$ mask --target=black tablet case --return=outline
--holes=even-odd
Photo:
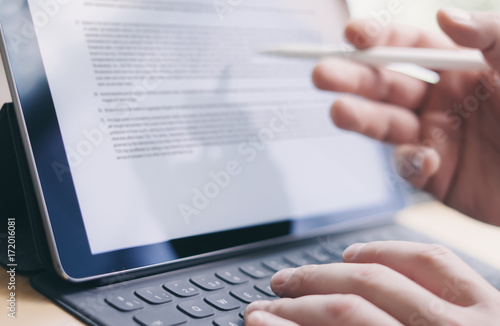
[[[95,325],[101,324],[90,318],[91,314],[102,308],[97,300],[106,292],[99,291],[99,286],[113,283],[118,280],[80,284],[73,284],[66,282],[57,276],[50,264],[50,257],[32,180],[28,166],[27,159],[13,105],[9,103],[4,105],[0,111],[0,232],[0,263],[8,267],[12,262],[8,262],[7,249],[7,227],[9,218],[16,218],[16,271],[32,272],[43,269],[48,271],[43,273],[35,273],[31,279],[33,287],[88,324]],[[500,279],[496,270],[482,263],[463,257],[494,285],[500,289]],[[132,274],[118,279],[123,281],[134,278]],[[421,236],[413,240],[429,241],[427,237]],[[91,302],[95,305],[89,306],[87,302]],[[93,297],[91,291],[96,291]],[[122,284],[116,286],[122,288]]]
[[[38,205],[35,194],[34,187],[28,166],[27,159],[21,137],[19,125],[17,121],[13,104],[7,102],[0,111],[0,263],[5,266],[15,266],[17,271],[24,272],[30,272],[50,266],[47,244]],[[8,252],[8,219],[15,219],[15,252],[14,261],[9,261]]]

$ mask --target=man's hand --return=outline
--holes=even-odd
[[[344,253],[344,263],[318,266],[306,266],[296,269],[283,270],[273,277],[271,285],[276,294],[288,298],[270,302],[255,302],[248,307],[245,316],[245,326],[333,326],[337,325],[350,326],[372,325],[389,326],[403,325],[416,326],[468,326],[472,325],[491,326],[498,325],[500,320],[500,293],[448,249],[435,245],[429,245],[404,242],[376,242],[368,244],[359,244],[349,247]]]
[[[353,21],[346,27],[346,35],[349,41],[359,48],[378,46],[453,48],[460,46],[481,49],[492,68],[492,72],[440,72],[441,80],[437,85],[431,85],[404,75],[381,68],[371,68],[357,63],[329,59],[319,63],[312,76],[319,89],[356,94],[363,97],[344,96],[334,103],[331,112],[332,120],[341,128],[359,133],[375,139],[398,145],[396,152],[396,164],[401,175],[415,186],[431,193],[446,204],[482,221],[500,225],[500,161],[500,80],[496,72],[500,71],[500,16],[488,13],[469,13],[453,10],[441,10],[438,15],[440,25],[450,38],[403,26],[393,26],[376,34],[371,33],[366,21]]]
[[[440,25],[449,38],[402,26],[394,26],[375,35],[365,28],[367,22],[353,21],[346,27],[346,37],[358,48],[377,46],[456,48],[462,46],[480,49],[492,68],[491,72],[440,72],[441,80],[437,85],[431,85],[382,68],[372,68],[351,62],[327,60],[319,64],[313,75],[315,84],[321,89],[354,94],[365,98],[344,96],[332,105],[331,116],[338,127],[397,145],[396,154],[397,166],[401,175],[414,185],[430,192],[445,203],[473,217],[500,226],[500,140],[500,16],[486,13],[469,13],[452,10],[441,10],[438,15]],[[344,264],[310,266],[278,272],[272,280],[272,288],[278,295],[289,298],[270,302],[255,302],[246,309],[245,324],[249,326],[326,326],[397,325],[420,326],[498,325],[500,318],[500,293],[451,252],[441,246],[396,242],[381,242],[352,246],[344,252]]]

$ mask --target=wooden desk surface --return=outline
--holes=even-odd
[[[500,255],[497,254],[500,247],[500,228],[486,225],[472,220],[438,203],[425,203],[408,208],[400,213],[398,219],[400,223],[441,240],[468,254],[493,265],[500,269]],[[16,281],[17,315],[15,320],[7,317],[6,309],[1,309],[0,325],[72,326],[84,325],[47,299],[32,289],[27,278],[18,275]],[[7,287],[8,281],[8,274],[2,271],[0,275],[0,300],[5,306],[8,293]]]

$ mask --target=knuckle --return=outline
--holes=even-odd
[[[390,270],[388,267],[378,264],[367,264],[359,266],[360,270],[352,274],[351,276],[355,286],[368,287],[375,287],[382,283],[379,282],[380,278],[386,277]]]
[[[499,316],[500,318],[500,300],[497,299],[500,299],[500,298],[496,298],[492,300],[487,300],[477,305],[476,305],[478,309],[479,310],[487,312],[496,312]]]
[[[288,298],[285,298],[281,299],[273,301],[270,302],[269,305],[266,310],[271,313],[279,315],[282,314],[285,307],[289,306],[291,302],[293,299]]]
[[[390,244],[390,242],[374,242],[367,244],[364,249],[368,251],[373,258],[374,261],[383,261],[384,258],[387,257],[388,253],[387,249],[386,244]]]
[[[466,325],[480,324],[486,326],[491,326],[498,325],[498,321],[500,318],[500,300],[497,298],[491,300],[487,300],[476,305],[472,307],[465,308],[469,313],[468,317],[468,321],[475,321],[475,323],[470,323]],[[478,322],[479,319],[482,322]],[[465,321],[463,324],[465,325]]]
[[[303,281],[307,281],[310,277],[311,275],[316,273],[318,269],[319,266],[317,265],[306,265],[298,268],[294,274],[294,278],[297,278]]]
[[[470,323],[470,322],[467,317],[463,315],[465,314],[448,314],[444,316],[443,316],[441,320],[443,326],[463,326],[472,325],[476,323]]]
[[[455,254],[449,249],[441,245],[437,244],[431,244],[424,246],[425,247],[417,252],[416,255],[416,259],[419,263],[429,265],[440,265],[443,261],[447,261],[455,257]]]
[[[312,280],[314,280],[314,275],[318,269],[319,266],[315,265],[308,265],[300,267],[293,273],[293,274],[289,281],[287,282],[287,286],[289,290],[294,291],[298,289],[303,285],[307,286],[308,283]]]
[[[352,316],[356,315],[362,303],[363,299],[356,295],[348,294],[344,295],[338,296],[339,300],[331,300],[326,304],[325,311],[328,315],[328,316],[339,324],[343,324],[348,322],[352,322]]]

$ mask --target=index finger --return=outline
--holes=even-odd
[[[346,27],[345,34],[348,41],[358,48],[363,49],[375,46],[413,47],[453,49],[458,47],[452,40],[443,34],[426,31],[415,27],[403,25],[393,24],[386,26],[374,20],[361,20],[357,19],[349,22]]]
[[[344,252],[344,261],[351,263],[374,264],[380,264],[388,267],[406,276],[438,296],[455,304],[467,307],[489,299],[499,294],[489,283],[461,259],[450,250],[440,245],[395,241],[384,241],[353,245]]]
[[[250,304],[245,312],[251,316],[256,311],[265,311],[270,313],[295,322],[297,325],[308,326],[336,325],[351,326],[360,326],[364,325],[381,326],[403,326],[396,319],[369,302],[358,296],[352,295],[317,295],[315,296],[306,296],[295,299],[282,299],[271,302],[260,301]],[[261,324],[248,323],[248,326],[265,326],[270,325],[275,326],[279,325],[271,322]],[[245,314],[245,326],[248,320]]]
[[[452,311],[458,307],[438,297],[401,274],[385,266],[376,264],[353,264],[341,263],[339,264],[302,266],[296,269],[286,269],[279,272],[272,278],[271,285],[274,292],[283,297],[296,298],[309,295],[344,294],[354,294],[363,298],[395,318],[403,324],[420,313],[425,314],[430,303],[435,304]],[[432,326],[443,325],[438,323],[431,322],[426,325]]]

